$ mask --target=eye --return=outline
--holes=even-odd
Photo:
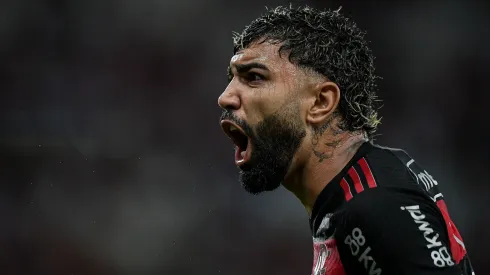
[[[253,72],[249,72],[244,78],[245,78],[247,82],[256,82],[265,80],[265,77],[262,75],[258,73]]]

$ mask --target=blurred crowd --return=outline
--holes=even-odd
[[[232,31],[239,31],[268,7],[289,4],[285,1],[116,0],[96,1],[17,0],[0,2],[0,218],[0,275],[56,274],[187,274],[285,274],[311,274],[312,246],[307,215],[299,201],[285,190],[254,196],[246,194],[239,185],[233,161],[233,146],[219,128],[217,98],[227,85],[226,71],[232,52]],[[487,1],[293,1],[295,5],[308,4],[317,8],[339,8],[366,30],[376,58],[378,74],[383,78],[379,83],[379,96],[385,103],[379,114],[383,117],[376,143],[405,149],[438,180],[453,218],[462,234],[477,274],[490,272],[486,248],[490,247],[489,182],[487,176],[490,133],[487,104],[490,100],[487,84],[490,60],[490,5]]]

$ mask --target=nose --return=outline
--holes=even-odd
[[[235,90],[229,85],[221,95],[219,96],[218,101],[218,105],[222,108],[228,110],[238,110],[240,107],[241,103],[240,98]]]

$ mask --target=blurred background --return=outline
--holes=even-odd
[[[0,271],[1,275],[34,274],[207,274],[310,274],[312,265],[312,244],[306,213],[299,202],[284,189],[254,197],[244,192],[237,181],[237,170],[234,166],[232,144],[219,128],[217,99],[227,84],[226,71],[232,52],[232,31],[238,31],[268,8],[289,2],[274,0],[225,1],[221,0],[145,0],[67,1],[17,0],[0,2]],[[339,7],[368,32],[381,80],[379,95],[384,101],[378,143],[405,149],[439,181],[452,216],[464,238],[477,274],[489,274],[490,266],[488,259],[490,213],[488,169],[490,148],[488,79],[490,58],[490,5],[488,1],[296,1],[292,3],[335,9]]]

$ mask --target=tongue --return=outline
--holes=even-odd
[[[235,159],[235,160],[240,162],[244,160],[246,154],[246,150],[242,150],[239,146],[236,146]]]

